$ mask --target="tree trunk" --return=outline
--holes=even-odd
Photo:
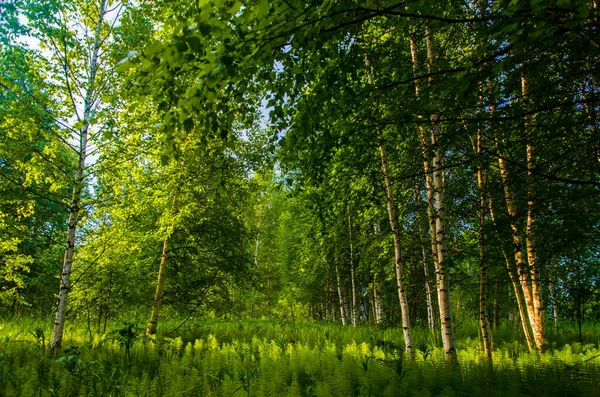
[[[421,150],[423,154],[423,165],[425,180],[427,203],[427,210],[429,223],[432,257],[434,269],[438,269],[437,238],[435,209],[434,204],[433,181],[428,148],[429,146],[425,128],[422,123],[417,123],[416,127],[417,133],[421,141]],[[411,57],[413,68],[413,74],[415,78],[418,73],[418,60],[416,50],[416,41],[414,37],[413,25],[412,20],[408,17],[409,25],[409,30]],[[420,94],[420,85],[419,80],[415,80],[415,96],[418,98]],[[416,118],[423,119],[423,116],[419,114]]]
[[[381,258],[378,257],[377,262],[377,267],[373,274],[374,277],[373,288],[374,301],[375,311],[376,324],[381,324],[383,321],[383,311],[381,291],[380,277],[381,265]],[[376,235],[379,231],[379,224],[374,223],[373,226],[374,232]]]
[[[336,314],[335,305],[335,298],[333,293],[331,297],[331,303],[330,301],[331,307],[331,314],[332,322],[336,323],[336,317],[335,312]]]
[[[422,227],[422,217],[420,211],[417,209],[416,215],[419,235],[421,243],[421,252],[422,256],[425,281],[426,299],[427,308],[428,324],[432,332],[437,328],[436,315],[434,305],[434,294],[431,285],[429,258],[424,241],[426,237]],[[415,188],[417,202],[419,202],[420,197],[419,192],[419,187]]]
[[[498,312],[498,301],[497,297],[498,293],[498,281],[496,280],[494,289],[493,308],[493,330],[497,330],[499,313]]]
[[[383,320],[382,300],[380,286],[379,273],[377,270],[374,274],[374,285],[373,283],[374,300],[376,324],[382,324]]]
[[[592,171],[594,179],[600,170],[600,136],[598,135],[597,118],[599,110],[597,101],[591,101],[589,100],[596,97],[598,93],[597,65],[600,57],[596,56],[588,57],[585,62],[586,67],[589,71],[589,75],[590,81],[586,84],[590,90],[587,93],[583,82],[581,88],[584,101],[584,107],[588,116],[589,123],[592,141],[593,161],[596,165]],[[600,1],[594,0],[592,3],[592,9],[590,15],[590,22],[595,28],[597,33],[600,29]]]
[[[162,303],[162,299],[164,295],[164,289],[166,277],[166,272],[171,250],[171,238],[173,231],[173,226],[171,225],[167,227],[166,235],[163,241],[163,245],[160,263],[156,289],[153,303],[153,307],[148,325],[146,329],[146,335],[152,335],[156,333]],[[178,191],[176,191],[173,200],[171,212],[171,220],[177,212],[177,199]]]
[[[530,352],[534,350],[533,341],[528,324],[528,320],[518,277],[513,270],[516,267],[513,263],[508,254],[499,232],[492,200],[491,196],[489,196],[488,204],[490,212],[490,214],[496,234],[501,246],[502,251],[505,261],[508,274],[512,284],[516,299],[525,338]]]
[[[431,143],[433,150],[433,187],[435,199],[435,223],[436,229],[437,263],[436,273],[440,314],[442,334],[442,340],[447,360],[456,363],[458,362],[457,358],[450,299],[449,279],[447,265],[445,260],[446,252],[445,215],[444,201],[445,185],[443,179],[443,158],[441,150],[439,146],[438,137],[439,118],[437,114],[431,114]],[[426,22],[427,67],[430,74],[434,71],[435,53],[433,34],[430,24]],[[430,77],[430,86],[432,82],[432,77]]]
[[[533,172],[535,167],[533,141],[534,139],[534,130],[532,122],[532,117],[529,113],[529,100],[528,79],[524,69],[521,76],[522,97],[525,116],[525,127],[527,138],[527,147],[526,151],[527,167],[527,182],[528,186],[527,193],[528,201],[526,235],[526,241],[527,255],[529,266],[530,277],[526,278],[530,281],[531,287],[532,301],[533,311],[530,316],[536,347],[542,352],[544,348],[543,323],[543,310],[542,305],[540,276],[535,249],[535,243],[534,228],[536,207],[535,194],[535,178]]]
[[[341,284],[339,269],[338,264],[336,259],[335,262],[335,268],[336,274],[337,288],[339,300],[340,314],[342,325],[346,325],[346,320],[345,305],[342,291]]]
[[[515,259],[515,264],[510,258],[500,233],[494,210],[493,200],[490,194],[488,203],[492,220],[497,237],[500,244],[506,265],[506,269],[514,290],[524,335],[529,351],[533,351],[534,347],[527,316],[529,306],[526,293],[521,280],[514,272],[515,267],[520,275],[524,265],[520,233],[516,223],[517,215],[517,211],[512,192],[510,188],[510,180],[507,166],[500,147],[500,141],[493,130],[491,133],[495,140],[496,152],[498,156],[498,166],[502,183],[507,209],[512,231],[513,255]],[[492,80],[488,79],[488,93],[490,97],[490,102],[493,103],[493,94]],[[496,113],[496,108],[494,104],[489,107],[492,115]]]
[[[383,134],[380,128],[378,128],[379,149],[381,160],[381,168],[384,178],[388,217],[393,235],[395,258],[395,266],[397,286],[401,312],[403,333],[407,357],[410,359],[414,359],[414,350],[412,340],[409,310],[404,281],[404,262],[402,257],[401,244],[399,233],[399,228],[390,177],[385,147],[383,141]],[[374,85],[371,69],[371,64],[368,56],[365,56],[365,63],[369,85]]]
[[[384,175],[388,214],[389,219],[393,235],[395,258],[395,264],[396,278],[402,318],[402,325],[407,355],[411,360],[414,356],[414,351],[412,341],[408,303],[406,293],[404,279],[404,262],[402,257],[400,236],[399,235],[399,227],[392,193],[392,189],[389,174],[385,149],[382,143],[379,148],[381,157],[382,171]],[[382,139],[382,135],[378,138]]]
[[[146,329],[146,335],[152,335],[156,333],[161,306],[164,293],[164,287],[166,276],[166,270],[170,254],[170,235],[163,240],[163,246],[161,258],[155,295],[153,303],[153,307],[148,325]]]
[[[484,177],[483,167],[480,163],[477,168],[477,178],[480,198],[479,219],[479,259],[480,281],[479,314],[479,319],[482,335],[484,351],[487,360],[491,363],[492,357],[489,323],[487,312],[487,270],[485,244],[485,231],[486,197],[486,183]],[[476,148],[476,153],[480,156],[482,152],[481,139],[481,129],[478,129]]]
[[[554,286],[554,278],[553,273],[551,268],[549,268],[548,273],[549,282],[548,285],[550,296],[552,306],[553,322],[554,320],[555,330],[558,335],[559,332],[559,325],[558,312],[557,303]]]
[[[423,259],[424,275],[425,279],[426,299],[427,306],[428,324],[431,330],[433,331],[437,328],[436,320],[436,316],[433,302],[434,300],[433,295],[433,291],[431,286],[429,270],[429,264],[427,252],[426,248],[422,245],[421,250]]]
[[[591,135],[592,145],[592,162],[595,166],[591,171],[594,178],[600,170],[600,138],[598,133],[597,124],[596,108],[590,103],[590,99],[596,95],[597,89],[597,85],[595,80],[592,76],[590,87],[590,94],[586,93],[585,85],[582,82],[580,86],[582,93],[582,95],[585,101],[583,105],[588,117]],[[592,67],[589,62],[586,62],[586,65],[590,70]]]
[[[57,311],[55,317],[52,339],[50,347],[51,354],[62,345],[65,318],[67,307],[74,252],[76,243],[75,239],[79,218],[82,192],[85,186],[85,174],[89,125],[94,102],[93,96],[95,88],[99,51],[101,44],[101,29],[106,11],[106,0],[102,0],[100,4],[92,51],[90,57],[89,71],[86,95],[84,101],[83,125],[79,131],[79,160],[75,175],[68,222],[66,246],[60,280]],[[68,66],[65,64],[65,73],[68,73]]]
[[[258,267],[258,263],[259,247],[259,243],[260,233],[258,230],[256,236],[255,241],[254,260],[254,266],[257,267]]]
[[[357,327],[358,318],[357,303],[356,290],[355,273],[353,259],[353,250],[352,227],[352,222],[349,205],[348,207],[348,218],[349,240],[349,255],[351,272],[352,294],[352,322],[354,327]]]

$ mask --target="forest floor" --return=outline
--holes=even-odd
[[[70,324],[66,331],[64,349],[50,358],[48,350],[49,323],[28,319],[0,319],[0,396],[360,396],[600,396],[600,325],[586,324],[581,343],[574,329],[548,335],[549,348],[543,353],[529,353],[519,337],[518,324],[505,324],[495,329],[493,363],[487,363],[483,355],[475,324],[463,327],[457,340],[459,365],[446,365],[438,337],[426,329],[415,329],[416,360],[410,362],[404,355],[401,329],[388,326],[362,326],[355,328],[329,324],[254,320],[227,321],[212,319],[192,320],[172,334],[149,338],[141,336],[144,329],[132,323],[117,323],[105,334],[97,334],[85,324]],[[159,325],[167,331],[176,327],[178,322],[164,322]]]

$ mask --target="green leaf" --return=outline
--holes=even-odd
[[[186,42],[187,40],[187,45],[189,46],[190,50],[196,53],[200,53],[202,50],[202,42],[200,38],[197,36],[193,35],[188,37],[187,36]]]
[[[170,159],[168,155],[164,154],[162,154],[160,155],[160,159],[161,165],[163,165],[164,166],[168,164]]]
[[[183,125],[185,132],[189,133],[190,132],[191,132],[194,126],[194,121],[190,118],[186,118],[188,119],[184,120]]]

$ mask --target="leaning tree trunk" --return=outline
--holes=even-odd
[[[488,204],[491,218],[497,238],[500,243],[508,274],[514,291],[521,322],[523,327],[524,335],[530,352],[534,350],[534,344],[528,324],[528,319],[518,277],[514,271],[516,267],[512,261],[502,240],[496,220],[492,197],[489,196]]]
[[[146,329],[146,335],[152,335],[156,333],[157,329],[164,291],[165,285],[167,268],[171,253],[171,238],[173,231],[173,226],[172,224],[167,227],[166,235],[163,241],[163,245],[155,294],[154,300],[149,322]],[[171,214],[171,220],[177,212],[177,199],[178,191],[176,191],[173,200],[172,208],[170,212]]]
[[[56,311],[50,351],[53,352],[61,347],[70,286],[70,279],[76,242],[75,240],[81,206],[81,198],[85,183],[85,174],[84,176],[88,140],[89,124],[94,104],[94,95],[98,65],[98,60],[101,44],[101,28],[106,13],[107,1],[102,0],[100,4],[93,44],[90,56],[89,72],[86,93],[84,100],[83,125],[79,131],[79,158],[74,180],[74,184],[69,212],[66,246],[60,280],[57,311]],[[65,78],[69,80],[68,71],[68,65],[65,64]]]
[[[414,349],[412,340],[409,309],[404,280],[404,262],[402,257],[401,242],[399,232],[400,228],[398,223],[391,181],[389,171],[388,162],[381,129],[378,127],[379,150],[381,159],[381,168],[384,179],[388,216],[393,235],[396,278],[401,312],[403,333],[407,357],[414,359]],[[365,56],[365,63],[368,82],[370,86],[374,85],[369,56]]]
[[[519,283],[522,290],[526,309],[531,326],[534,340],[536,347],[541,348],[537,345],[539,337],[540,326],[536,324],[535,316],[534,295],[532,289],[532,282],[530,278],[530,270],[526,262],[525,256],[523,252],[523,244],[521,236],[521,229],[518,224],[518,215],[517,208],[511,186],[511,182],[508,169],[504,155],[501,150],[500,140],[496,136],[496,148],[498,153],[499,169],[503,185],[506,204],[512,231],[512,239],[514,250],[515,264],[519,274]],[[527,324],[526,320],[523,324]]]
[[[500,142],[495,131],[491,131],[491,134],[494,138],[504,195],[510,220],[512,232],[513,253],[515,260],[514,264],[511,259],[501,237],[495,215],[492,196],[490,194],[488,203],[491,217],[497,237],[501,245],[505,261],[508,274],[514,290],[525,338],[530,351],[534,351],[534,345],[529,326],[528,315],[528,307],[526,291],[522,287],[521,279],[515,274],[515,270],[520,273],[523,266],[522,243],[521,245],[520,233],[516,224],[517,213],[510,184],[510,180],[507,166],[502,153]],[[492,96],[493,91],[492,80],[488,79],[488,92],[490,96],[490,102],[493,103]],[[496,111],[495,105],[491,105],[490,110],[493,116]]]
[[[529,273],[523,253],[523,246],[521,238],[521,230],[518,225],[517,221],[518,217],[517,209],[511,188],[509,175],[507,166],[502,154],[500,152],[499,157],[499,169],[501,174],[502,182],[504,189],[506,203],[512,231],[512,239],[514,250],[515,264],[519,274],[519,283],[522,290],[526,309],[530,320],[533,320],[533,299],[530,287],[529,277]]]
[[[163,245],[161,259],[160,261],[158,277],[153,306],[149,322],[146,331],[146,335],[152,335],[156,333],[163,296],[166,277],[166,272],[167,266],[170,256],[170,243],[171,239],[168,235],[163,241]]]
[[[456,363],[458,362],[456,350],[450,299],[450,289],[449,278],[446,260],[445,208],[444,203],[445,184],[443,180],[443,159],[442,152],[439,146],[438,136],[439,118],[437,114],[431,114],[431,143],[433,150],[433,185],[435,200],[435,220],[436,230],[437,264],[436,273],[443,345],[446,355],[448,361]],[[428,71],[431,75],[435,69],[435,51],[433,33],[429,23],[425,22],[426,31],[427,65]],[[429,82],[431,89],[432,81],[431,76]]]

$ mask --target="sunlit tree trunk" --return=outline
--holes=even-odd
[[[101,44],[101,30],[106,12],[107,0],[102,0],[99,5],[97,22],[90,54],[90,61],[88,69],[88,78],[84,103],[82,126],[79,130],[79,148],[78,153],[79,157],[74,179],[74,183],[67,227],[67,239],[60,280],[57,311],[56,311],[50,351],[53,352],[61,347],[62,343],[65,319],[68,302],[68,296],[70,288],[70,279],[76,242],[76,233],[80,216],[82,192],[85,186],[85,175],[84,175],[87,152],[89,125],[92,115],[92,110],[94,106],[94,97],[98,64],[98,60]],[[68,82],[69,78],[69,68],[65,61],[65,77]]]
[[[522,290],[527,313],[530,320],[533,318],[533,298],[530,287],[529,273],[523,252],[523,246],[521,238],[521,233],[517,223],[518,215],[516,205],[510,187],[510,183],[508,171],[506,164],[502,156],[499,157],[500,170],[504,187],[505,197],[512,230],[512,238],[516,268],[517,268],[519,276],[519,283]],[[525,320],[525,325],[529,322]]]
[[[507,272],[514,290],[524,335],[530,352],[534,350],[534,343],[529,326],[527,297],[520,278],[521,270],[524,266],[520,233],[516,223],[517,212],[510,186],[510,180],[507,166],[502,153],[500,142],[495,131],[490,132],[495,141],[496,151],[498,157],[498,168],[500,172],[501,181],[511,226],[512,234],[511,238],[513,250],[512,256],[515,261],[512,260],[508,250],[505,245],[500,233],[494,209],[493,200],[491,193],[488,197],[488,204],[492,221],[496,235],[500,244],[506,265]],[[493,97],[493,84],[491,79],[488,79],[488,93],[490,97],[490,102],[494,104]],[[490,111],[493,116],[496,112],[496,105],[490,105]],[[515,274],[515,271],[519,273],[519,275]]]
[[[520,318],[523,328],[525,338],[530,351],[534,351],[534,344],[528,324],[528,320],[518,276],[515,274],[514,270],[516,267],[508,253],[499,232],[492,199],[489,195],[488,203],[491,219],[498,239],[500,243],[508,274],[514,291]]]
[[[492,198],[490,194],[489,201],[490,212],[498,238],[502,246],[508,273],[514,288],[516,298],[520,317],[529,350],[533,351],[535,347],[532,332],[529,327],[529,320],[533,311],[533,306],[531,290],[529,286],[528,278],[529,272],[526,265],[523,253],[523,245],[521,239],[521,233],[517,223],[518,216],[517,209],[511,187],[511,183],[508,169],[502,148],[501,142],[494,130],[491,135],[494,137],[497,157],[506,206],[510,222],[512,235],[511,239],[512,243],[514,264],[510,258],[506,248],[504,248],[496,220]],[[490,96],[490,102],[493,103],[493,94],[492,79],[488,80],[488,92]],[[493,116],[496,110],[495,106],[491,104],[490,109]],[[515,268],[519,274],[515,276]]]
[[[171,252],[171,238],[173,231],[173,226],[172,224],[167,227],[166,235],[163,241],[163,245],[155,294],[154,300],[149,322],[146,329],[146,335],[152,335],[156,333],[163,299],[167,268]],[[171,219],[177,212],[177,197],[178,191],[176,191],[173,200],[171,212]]]
[[[534,224],[536,219],[535,182],[534,172],[535,166],[533,142],[535,138],[532,117],[529,113],[529,99],[528,78],[524,69],[521,75],[521,82],[523,106],[525,117],[525,127],[527,138],[526,158],[527,164],[527,183],[528,187],[527,192],[528,201],[527,210],[526,241],[527,256],[530,275],[527,279],[531,285],[526,287],[531,290],[532,300],[532,310],[530,317],[532,327],[536,346],[540,351],[544,349],[543,322],[543,318],[540,275],[535,248]]]
[[[146,329],[146,335],[152,335],[156,333],[163,296],[166,277],[166,272],[167,266],[170,256],[170,236],[163,239],[163,245],[156,288],[152,311],[148,325]]]
[[[380,128],[378,128],[379,149],[381,160],[381,168],[384,179],[388,216],[393,235],[393,239],[395,256],[395,263],[396,279],[402,319],[402,324],[406,353],[410,359],[414,358],[414,349],[412,341],[410,317],[404,279],[404,262],[402,257],[400,233],[390,176],[387,157],[383,139],[383,134]],[[369,85],[374,85],[369,57],[365,55],[365,63],[367,74],[367,78]]]
[[[452,362],[458,362],[457,358],[450,299],[450,289],[449,278],[446,260],[445,206],[444,208],[444,201],[445,185],[443,179],[443,158],[438,139],[439,118],[437,114],[431,114],[431,143],[433,150],[433,187],[435,199],[435,214],[437,257],[436,279],[437,279],[438,296],[442,334],[442,340],[447,359]],[[427,60],[427,68],[430,75],[435,69],[435,51],[433,33],[431,28],[429,22],[425,22],[426,34]],[[430,77],[430,86],[432,81]]]
[[[505,163],[501,168],[501,172],[503,177],[503,183],[505,186],[505,193],[507,206],[510,217],[512,232],[512,239],[514,247],[514,253],[516,265],[519,275],[519,283],[523,292],[523,295],[528,316],[530,321],[533,320],[533,296],[531,291],[529,273],[522,249],[522,243],[519,229],[517,223],[517,213],[516,206],[513,200],[508,183],[508,176]],[[532,323],[532,328],[535,334],[535,330]],[[499,162],[504,162],[501,158]],[[524,324],[528,324],[526,320]]]

